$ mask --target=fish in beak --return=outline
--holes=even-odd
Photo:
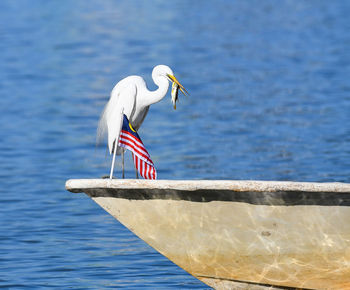
[[[176,103],[178,99],[178,93],[179,87],[177,83],[173,82],[172,86],[171,95],[171,100],[175,110],[176,110]]]
[[[175,110],[176,110],[176,103],[178,99],[178,90],[180,89],[181,92],[185,95],[189,95],[189,93],[187,91],[180,83],[176,78],[175,76],[167,74],[169,75],[167,75],[169,79],[169,80],[173,82],[172,86],[171,95],[171,100]]]

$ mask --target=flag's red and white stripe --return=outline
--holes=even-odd
[[[156,171],[153,165],[148,164],[150,163],[145,162],[135,154],[134,153],[132,154],[134,161],[134,163],[140,175],[146,179],[156,179],[157,175]]]
[[[122,130],[120,136],[119,140],[118,145],[131,151],[133,156],[135,166],[138,171],[143,178],[148,179],[156,179],[157,175],[156,170],[148,152],[147,151],[141,140],[137,138],[133,135],[126,131]]]

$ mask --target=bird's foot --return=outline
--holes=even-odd
[[[104,179],[108,179],[111,177],[109,175],[105,175],[100,178]],[[113,175],[112,179],[116,179]]]

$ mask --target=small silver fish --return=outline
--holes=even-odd
[[[172,96],[171,100],[175,110],[176,110],[176,103],[178,99],[178,95],[179,85],[175,82],[173,82],[171,92],[171,98]]]

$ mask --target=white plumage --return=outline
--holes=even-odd
[[[159,88],[154,91],[149,91],[142,77],[138,76],[130,76],[123,79],[116,84],[111,93],[110,99],[106,105],[101,116],[99,123],[97,135],[97,142],[101,141],[107,132],[108,136],[108,146],[110,154],[112,153],[114,144],[118,144],[118,140],[121,129],[124,114],[126,115],[134,129],[137,131],[140,127],[149,110],[149,106],[162,100],[165,96],[169,88],[169,81],[175,82],[183,93],[187,92],[174,76],[172,71],[167,65],[157,65],[152,72],[152,78],[154,82]],[[122,152],[121,148],[117,146],[117,155]],[[176,108],[176,102],[177,98],[172,98],[176,101],[173,102],[174,108]]]

